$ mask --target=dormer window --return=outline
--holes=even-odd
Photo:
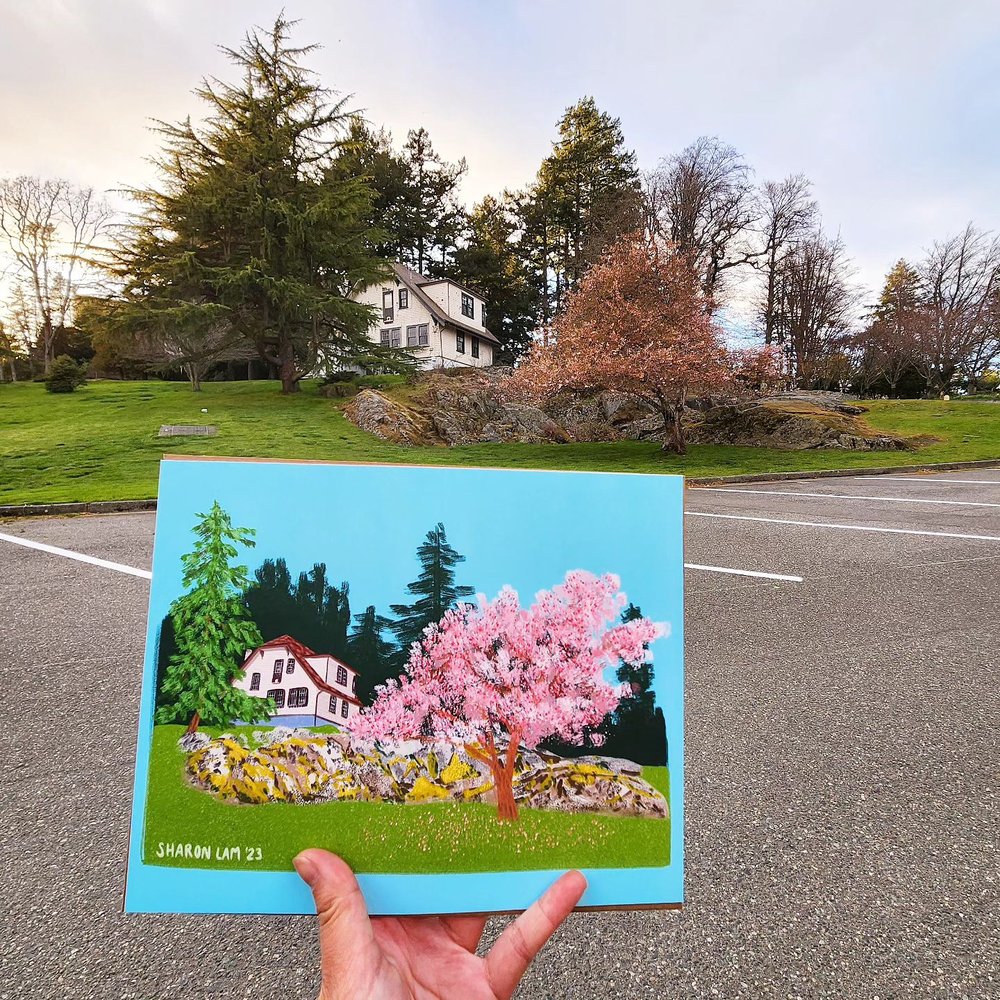
[[[461,311],[462,315],[474,320],[474,300],[472,296],[463,292],[461,296]]]
[[[383,314],[382,321],[385,323],[391,323],[394,318],[394,303],[395,297],[392,289],[383,289]]]
[[[400,288],[398,294],[398,308],[401,310],[408,308],[408,289],[404,288]]]

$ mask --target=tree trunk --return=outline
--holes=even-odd
[[[190,721],[186,730],[185,735],[189,735],[197,731],[200,721],[200,714],[196,711],[195,711]]]
[[[194,363],[189,363],[187,366],[187,372],[193,392],[201,392],[201,386],[200,373],[197,367]]]
[[[674,452],[679,455],[685,455],[687,450],[682,422],[683,407],[670,407],[664,412],[665,436],[661,450]]]
[[[502,822],[517,821],[519,813],[513,790],[513,778],[521,733],[518,729],[510,734],[510,741],[503,759],[500,758],[492,733],[488,733],[485,747],[465,744],[466,751],[473,757],[488,765],[490,770],[497,798],[498,821]]]

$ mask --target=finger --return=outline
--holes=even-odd
[[[510,997],[531,961],[557,928],[578,903],[587,887],[586,879],[579,871],[571,871],[563,875],[530,907],[506,928],[486,957],[486,977],[498,998]]]
[[[350,867],[338,856],[319,849],[310,849],[299,854],[293,861],[296,870],[312,890],[317,909],[324,995],[335,995],[333,986],[340,985],[351,964],[364,961],[368,954],[376,950],[371,924],[359,885]]]
[[[464,949],[470,952],[475,952],[481,939],[486,923],[486,918],[478,916],[450,916],[441,918],[441,923],[451,939]]]

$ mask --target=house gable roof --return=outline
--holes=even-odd
[[[326,682],[309,662],[310,657],[328,657],[338,664],[346,667],[357,675],[358,671],[344,663],[331,654],[319,654],[291,636],[286,634],[264,643],[251,652],[244,662],[243,666],[244,670],[252,659],[262,650],[268,648],[283,648],[294,654],[295,658],[318,688],[323,691],[360,706],[361,702],[355,697],[351,695],[346,695]]]
[[[450,316],[424,291],[422,286],[448,280],[459,288],[463,287],[450,279],[431,279],[402,263],[393,262],[392,267],[398,278],[414,295],[439,323],[450,326],[498,346],[500,342],[494,335],[484,328],[478,328],[462,322]]]

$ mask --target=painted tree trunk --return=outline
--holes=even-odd
[[[197,731],[200,721],[200,714],[196,711],[193,715],[187,727],[185,735],[189,735]]]
[[[510,741],[502,759],[491,732],[487,734],[485,747],[466,744],[466,750],[470,755],[484,763],[489,767],[497,798],[498,821],[503,822],[518,820],[518,808],[513,789],[513,779],[521,733],[516,729],[510,736]]]

